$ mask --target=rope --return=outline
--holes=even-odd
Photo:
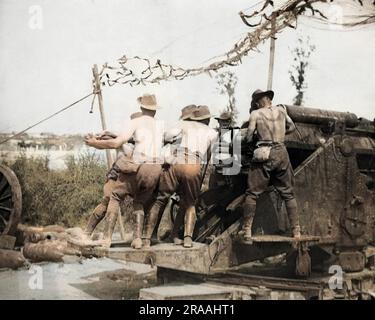
[[[2,144],[10,140],[23,134],[29,130],[50,119],[55,116],[72,107],[78,103],[93,95],[93,94],[97,94],[95,92],[91,92],[91,93],[77,100],[69,105],[64,107],[56,112],[44,118],[36,123],[17,133],[1,141],[0,144]]]

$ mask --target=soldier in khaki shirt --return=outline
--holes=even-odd
[[[254,156],[248,174],[248,185],[243,211],[244,218],[242,232],[245,238],[251,240],[251,228],[256,209],[256,202],[259,195],[265,191],[270,181],[276,189],[285,203],[292,231],[294,237],[300,237],[300,232],[299,217],[297,211],[297,205],[293,191],[294,177],[293,171],[286,148],[284,144],[285,134],[295,131],[295,126],[284,108],[272,106],[272,100],[274,95],[273,91],[265,91],[258,90],[253,93],[252,106],[257,104],[257,110],[253,110],[250,115],[247,136],[247,140],[250,142],[256,129],[258,138],[257,147],[254,152]]]
[[[183,245],[186,247],[192,247],[192,238],[196,220],[195,204],[200,192],[202,179],[201,166],[209,157],[207,157],[211,145],[217,138],[217,132],[208,126],[211,116],[207,106],[194,107],[189,105],[185,110],[188,115],[170,130],[172,133],[181,132],[182,136],[180,145],[175,149],[173,161],[165,166],[160,179],[159,187],[159,191],[157,199],[151,208],[147,217],[144,236],[144,246],[150,246],[150,239],[157,221],[164,210],[169,197],[175,191],[180,197],[180,211],[176,219],[172,233],[172,238],[176,244],[180,243],[178,236],[178,229],[184,219],[184,238]]]
[[[131,158],[123,157],[116,162],[120,170],[120,174],[112,193],[110,199],[107,209],[106,218],[106,223],[104,231],[104,240],[97,243],[106,247],[110,247],[113,232],[116,222],[120,203],[128,195],[133,198],[134,213],[136,218],[136,225],[132,247],[138,249],[142,247],[142,242],[141,237],[143,228],[144,212],[143,204],[147,202],[151,197],[157,186],[161,172],[160,155],[162,144],[163,129],[154,119],[157,107],[156,99],[154,95],[144,95],[138,99],[143,115],[130,121],[124,126],[124,130],[119,136],[114,139],[108,140],[99,140],[89,135],[86,139],[87,144],[98,149],[116,149],[128,141],[133,137],[135,143],[133,153]]]

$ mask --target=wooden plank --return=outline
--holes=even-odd
[[[304,235],[299,238],[287,237],[288,236],[270,235],[261,235],[259,236],[253,236],[251,239],[252,242],[286,242],[290,243],[297,242],[319,242],[321,237],[317,236],[307,236],[309,235],[304,236]],[[246,243],[246,241],[243,242]]]
[[[176,284],[167,285],[148,288],[141,289],[139,295],[139,300],[197,300],[195,299],[204,300],[219,300],[217,299],[226,300],[231,299],[234,293],[234,289],[224,286],[217,285],[199,284],[180,284],[176,283]]]
[[[208,245],[194,242],[192,248],[186,248],[169,243],[164,243],[155,245],[148,248],[143,248],[138,250],[128,247],[116,248],[111,248],[105,253],[109,258],[135,262],[150,264],[154,266],[162,267],[170,269],[206,274],[209,270],[208,253]]]

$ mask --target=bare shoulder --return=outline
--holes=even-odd
[[[287,110],[285,105],[279,104],[274,107],[280,112],[286,115],[287,115]]]
[[[250,119],[256,119],[259,115],[261,113],[262,109],[256,109],[258,110],[253,110],[250,114],[249,120]]]
[[[141,117],[136,118],[130,121],[133,121],[133,125],[136,127],[143,126],[147,126],[155,122],[156,121],[154,117],[145,116],[141,116]]]
[[[208,126],[210,135],[214,137],[214,136],[218,135],[218,131],[210,127],[209,128]]]

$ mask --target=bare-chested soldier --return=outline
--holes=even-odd
[[[90,239],[91,236],[97,226],[102,220],[105,216],[112,192],[116,184],[116,182],[119,176],[119,168],[116,163],[124,156],[130,158],[132,157],[134,146],[134,141],[130,142],[128,142],[120,147],[117,151],[117,158],[116,160],[106,175],[106,181],[103,187],[103,196],[101,201],[91,214],[87,223],[85,231],[86,239]],[[113,139],[118,136],[107,131],[105,131],[97,137],[101,140],[106,140]],[[131,120],[142,116],[142,112],[134,112],[130,117]]]
[[[138,249],[142,247],[142,241],[141,237],[143,229],[144,213],[143,204],[150,199],[157,186],[159,180],[161,169],[161,160],[160,158],[162,145],[163,129],[154,118],[157,107],[156,99],[154,95],[145,94],[137,99],[140,105],[142,116],[127,122],[122,133],[114,139],[108,140],[99,140],[89,135],[86,139],[86,143],[90,146],[100,149],[116,149],[128,141],[133,137],[135,143],[132,158],[123,157],[117,163],[120,169],[120,174],[110,198],[106,215],[106,223],[104,231],[104,240],[98,243],[105,247],[110,247],[112,236],[116,222],[120,203],[129,194],[133,199],[134,214],[136,218],[136,225],[132,247]]]
[[[267,188],[270,181],[277,190],[284,201],[294,237],[300,237],[300,232],[299,217],[297,211],[297,205],[293,191],[294,177],[293,171],[286,148],[284,144],[285,134],[295,131],[295,126],[284,108],[272,106],[272,100],[274,95],[274,91],[266,91],[256,90],[252,96],[254,104],[257,104],[257,110],[252,111],[250,116],[247,137],[248,142],[252,140],[254,132],[257,131],[258,140],[253,159],[248,174],[248,187],[246,191],[246,196],[243,208],[243,222],[242,233],[246,241],[251,239],[251,228],[256,209],[256,200]]]

